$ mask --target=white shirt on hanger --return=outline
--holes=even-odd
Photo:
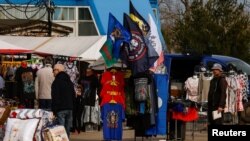
[[[198,89],[199,79],[197,75],[193,75],[195,76],[190,77],[185,81],[185,85],[184,87],[187,93],[186,94],[186,99],[188,99],[192,101],[197,102],[198,100]]]

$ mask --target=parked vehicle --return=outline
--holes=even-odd
[[[248,75],[249,89],[250,87],[250,65],[244,61],[240,59],[232,57],[220,55],[199,55],[177,54],[166,54],[165,57],[165,65],[167,68],[167,72],[169,76],[169,95],[172,96],[182,96],[184,83],[187,78],[194,75],[195,71],[195,68],[201,64],[203,64],[207,70],[211,69],[214,63],[218,63],[222,65],[224,72],[227,72],[229,64],[234,65],[239,72],[240,70]],[[240,123],[246,124],[250,123],[250,115],[249,111],[250,107],[250,95],[248,92],[248,97],[249,101],[243,105],[245,109],[240,115],[241,115]]]

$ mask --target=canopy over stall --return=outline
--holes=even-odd
[[[107,67],[103,58],[100,58],[94,62],[90,63],[89,66],[91,68],[95,70],[103,70],[107,69]],[[119,61],[112,66],[112,67],[121,68],[127,68],[127,65],[120,60],[117,60]]]
[[[40,37],[14,36],[0,36],[0,40],[10,43],[13,43],[14,45],[23,47],[29,50],[32,50],[38,53],[42,53],[49,54],[66,56],[75,57],[81,57],[83,62],[84,61],[94,61],[101,57],[99,50],[102,46],[106,40],[106,36],[93,36],[71,37]]]
[[[80,60],[85,60],[90,63],[94,62],[95,61],[96,61],[102,57],[101,53],[99,51],[101,47],[102,47],[105,42],[107,38],[107,36],[102,36],[102,38],[101,38],[90,47],[84,52],[79,56],[82,59]]]
[[[0,40],[0,53],[3,54],[15,54],[26,53],[30,53],[33,51],[26,48],[21,47],[16,45],[11,44],[7,42],[3,41]]]

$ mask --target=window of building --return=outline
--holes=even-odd
[[[98,35],[97,29],[91,13],[90,14],[90,9],[88,8],[79,8],[78,11],[78,27],[79,25],[78,34],[79,36],[96,35]]]
[[[73,27],[78,27],[75,32],[79,35],[77,36],[82,36],[99,35],[98,29],[90,9],[89,7],[68,7],[65,6],[61,7],[55,7],[52,19],[53,22],[72,26]],[[44,7],[37,7],[31,6],[27,7],[25,6],[21,6],[15,7],[7,5],[1,5],[0,18],[1,19],[37,19],[47,21],[48,19],[47,15],[48,17],[47,9]]]
[[[53,15],[53,20],[75,20],[75,8],[65,7],[56,7]]]

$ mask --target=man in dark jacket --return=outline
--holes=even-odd
[[[34,72],[32,68],[30,67],[28,67],[28,63],[26,61],[22,61],[21,64],[22,65],[18,68],[17,69],[15,73],[15,78],[17,90],[17,95],[16,95],[19,99],[20,100],[20,104],[26,108],[34,108],[35,93]]]
[[[72,125],[72,116],[74,99],[75,93],[74,86],[69,76],[65,71],[64,73],[64,66],[61,64],[56,64],[54,67],[53,71],[55,78],[55,79],[52,84],[52,110],[58,121],[60,125],[64,125],[69,138],[70,133],[70,129]]]
[[[212,68],[213,74],[214,76],[210,83],[210,87],[208,97],[208,121],[210,125],[217,124],[221,124],[223,123],[222,116],[223,118],[223,111],[225,107],[226,101],[226,95],[227,83],[225,78],[226,77],[222,75],[223,69],[222,71],[222,66],[219,64],[215,63]],[[221,113],[222,115],[220,118],[214,119],[213,116],[213,111],[217,111],[217,113]]]

